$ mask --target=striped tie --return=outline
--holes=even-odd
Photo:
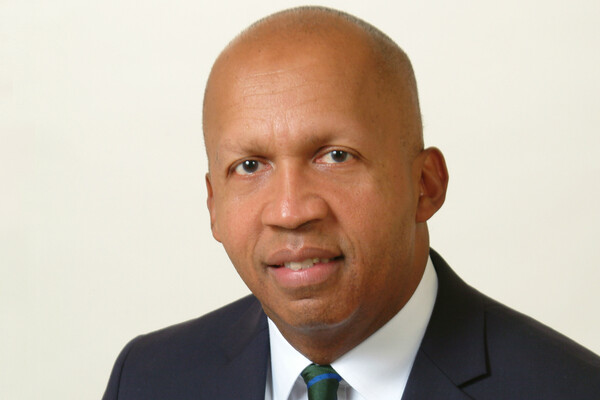
[[[329,365],[323,365],[311,364],[302,371],[301,375],[307,386],[309,400],[337,400],[337,390],[342,377]]]

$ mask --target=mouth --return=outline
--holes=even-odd
[[[309,269],[313,267],[318,264],[327,264],[331,262],[343,260],[343,256],[341,255],[336,257],[330,258],[310,258],[300,261],[294,261],[284,262],[283,264],[269,265],[269,267],[276,268],[285,268],[293,271],[297,271]]]
[[[344,255],[336,251],[331,251],[320,249],[304,249],[298,252],[292,252],[285,250],[276,253],[269,258],[265,264],[268,275],[272,278],[274,283],[281,289],[291,291],[296,294],[298,290],[303,291],[309,288],[312,290],[332,284],[335,280],[339,278],[341,272],[344,268]]]

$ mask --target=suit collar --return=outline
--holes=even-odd
[[[222,350],[228,359],[220,371],[220,375],[232,378],[219,380],[218,398],[228,399],[241,398],[251,400],[264,400],[269,356],[269,337],[266,317],[258,300],[250,295],[250,303],[248,308],[243,312],[238,320],[232,325],[222,341]]]
[[[430,255],[434,264],[439,281],[438,292],[433,312],[410,376],[403,400],[416,399],[465,399],[470,398],[459,389],[470,382],[488,374],[485,335],[485,314],[486,298],[463,282],[449,267],[439,254],[431,249]]]
[[[266,316],[259,301],[252,294],[246,298],[248,301],[248,305],[246,309],[240,313],[239,317],[229,328],[227,332],[223,337],[222,342],[222,350],[229,360],[236,359],[248,346],[253,344],[263,331],[267,331],[267,340],[268,338],[268,329]]]
[[[431,400],[466,400],[471,398],[452,382],[451,378],[431,359],[427,355],[422,349],[420,349],[414,362],[412,370],[401,400],[420,400],[424,399]]]
[[[459,386],[487,373],[487,363],[485,339],[485,315],[486,297],[464,283],[449,267],[439,254],[432,250],[431,255],[439,280],[438,294],[430,322],[424,337],[421,348],[450,379],[455,384]]]

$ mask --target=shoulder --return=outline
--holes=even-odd
[[[493,399],[518,399],[533,398],[556,399],[591,399],[600,392],[600,358],[596,355],[563,335],[537,321],[506,306],[482,294],[468,285],[458,277],[438,254],[432,251],[431,255],[438,277],[438,295],[428,329],[422,343],[422,350],[452,382],[474,398],[485,398],[493,393]]]
[[[592,393],[600,394],[600,357],[565,336],[529,317],[500,304],[493,302],[486,307],[486,336],[488,357],[492,382],[513,382],[513,387],[518,390],[553,391],[555,398],[584,398]]]
[[[262,310],[259,303],[255,297],[250,295],[200,317],[155,331],[138,337],[133,340],[136,348],[148,347],[169,348],[173,346],[179,347],[196,346],[199,344],[221,343],[225,335],[229,333],[234,326],[247,319],[251,322],[258,323],[258,319],[262,316]]]
[[[191,393],[201,392],[201,388],[211,387],[219,379],[218,370],[229,362],[232,357],[250,344],[259,354],[268,352],[268,331],[266,319],[260,304],[254,296],[248,296],[231,304],[198,318],[137,337],[127,344],[118,357],[111,375],[104,399],[129,398],[143,398],[148,399],[173,397],[181,390]]]

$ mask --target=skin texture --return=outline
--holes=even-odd
[[[429,245],[426,221],[443,205],[448,177],[443,157],[437,148],[423,149],[420,116],[414,80],[408,59],[399,49],[350,20],[330,11],[319,9],[305,9],[280,13],[255,24],[233,41],[216,60],[207,85],[204,109],[204,132],[210,168],[206,178],[212,233],[224,246],[237,271],[287,340],[310,360],[320,364],[330,363],[363,341],[395,315],[409,299],[420,281],[427,260]],[[319,259],[313,268],[296,272],[283,268],[283,263],[315,258]]]

